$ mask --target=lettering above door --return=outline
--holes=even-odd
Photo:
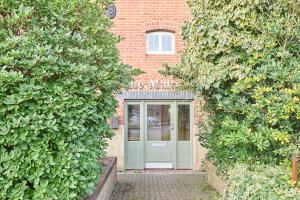
[[[149,80],[149,81],[145,83],[146,82],[132,82],[130,86],[130,89],[153,89],[151,90],[160,89],[175,89],[178,85],[179,83],[172,80]]]

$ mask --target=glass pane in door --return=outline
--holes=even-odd
[[[128,141],[139,141],[140,139],[140,105],[128,105]]]
[[[170,141],[171,139],[171,132],[170,127],[171,123],[170,122],[170,105],[147,105],[147,140],[150,141]]]
[[[178,136],[177,134],[178,141],[189,141],[190,139],[190,105],[178,105]]]

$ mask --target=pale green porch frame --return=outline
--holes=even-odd
[[[193,150],[194,142],[194,105],[193,101],[184,101],[180,100],[176,101],[158,100],[144,100],[138,101],[134,100],[132,101],[125,101],[124,116],[125,114],[124,121],[124,158],[124,163],[125,169],[144,169],[145,167],[146,128],[146,124],[145,120],[147,115],[146,106],[148,104],[154,105],[167,104],[171,104],[171,119],[175,125],[175,126],[171,133],[174,138],[171,139],[172,147],[172,163],[174,169],[192,169],[194,164],[194,154]],[[177,123],[178,120],[177,105],[183,105],[190,105],[190,141],[177,141],[178,124]],[[128,141],[128,105],[140,105],[140,141]],[[185,155],[189,153],[191,155]]]

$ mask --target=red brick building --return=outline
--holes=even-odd
[[[117,156],[119,170],[130,169],[159,168],[190,169],[199,169],[200,165],[200,161],[203,156],[203,151],[199,145],[197,127],[198,115],[194,96],[187,92],[180,92],[173,90],[176,87],[177,81],[159,74],[158,70],[162,69],[162,63],[176,64],[180,59],[180,52],[183,47],[183,42],[181,38],[181,27],[185,21],[189,16],[189,11],[185,0],[116,0],[115,5],[117,10],[112,31],[123,38],[118,47],[120,51],[121,61],[135,68],[141,68],[145,73],[136,77],[130,89],[117,96],[119,102],[118,115],[118,125],[115,129],[116,136],[109,142],[108,155]]]

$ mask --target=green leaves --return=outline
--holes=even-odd
[[[119,62],[119,54],[116,45],[120,38],[108,31],[112,23],[106,16],[106,7],[112,2],[108,0],[95,1],[83,0],[23,0],[19,1],[9,0],[2,0],[0,4],[0,199],[82,199],[88,196],[92,191],[100,173],[100,167],[98,161],[104,154],[104,150],[107,145],[105,139],[112,137],[112,132],[106,122],[116,110],[117,102],[112,96],[129,85],[132,80],[132,76],[138,72]]]
[[[231,200],[254,200],[258,199],[279,200],[295,200],[299,199],[299,196],[294,188],[290,188],[289,181],[290,178],[287,174],[289,173],[283,167],[267,165],[263,165],[259,163],[255,165],[249,165],[241,164],[235,165],[233,169],[229,172],[227,188],[226,199]]]
[[[188,0],[192,18],[183,25],[182,36],[185,42],[185,46],[181,56],[181,62],[175,66],[165,65],[163,74],[172,76],[181,80],[180,88],[191,91],[205,100],[202,112],[209,112],[209,122],[200,122],[200,143],[209,149],[208,157],[213,160],[225,170],[237,162],[251,162],[256,161],[277,164],[281,161],[290,159],[293,152],[299,153],[300,123],[300,59],[300,28],[299,1],[293,0],[259,0],[255,1],[241,0],[216,0],[208,1]]]

